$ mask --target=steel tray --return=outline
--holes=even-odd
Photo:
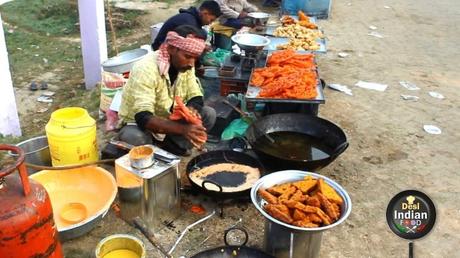
[[[317,84],[316,86],[317,94],[316,98],[312,99],[292,99],[270,98],[258,98],[261,88],[250,84],[254,70],[253,68],[250,78],[245,96],[246,101],[253,102],[262,102],[285,103],[299,103],[310,104],[325,104],[325,98],[321,81],[319,75],[318,69],[316,69],[317,79]]]

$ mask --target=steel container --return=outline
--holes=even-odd
[[[19,143],[16,146],[22,149],[25,153],[25,162],[36,165],[47,166],[51,166],[51,160],[47,137],[45,136],[38,136]],[[38,171],[37,169],[27,168],[28,174],[30,175]],[[17,154],[10,152],[8,154],[14,157],[17,158]]]
[[[111,235],[105,238],[99,242],[96,248],[95,253],[95,258],[102,258],[109,253],[113,251],[120,250],[128,250],[133,252],[137,254],[139,258],[146,258],[146,251],[145,246],[141,240],[136,237],[126,234],[114,234],[116,235]]]
[[[140,60],[148,54],[148,50],[140,48],[132,50],[126,51],[120,53],[116,56],[108,59],[102,65],[104,71],[121,74],[125,73],[130,71],[135,62]]]
[[[156,158],[154,163],[151,167],[144,169],[136,169],[131,166],[129,154],[121,157],[115,161],[115,166],[119,195],[121,216],[126,219],[130,220],[138,216],[142,218],[150,230],[156,232],[160,230],[164,221],[170,221],[180,216],[180,176],[178,166],[180,159],[176,156],[157,147],[154,147],[155,153],[170,160],[166,160],[161,161]],[[131,185],[124,185],[122,177],[126,180],[126,177],[130,177]]]
[[[277,172],[264,176],[256,182],[251,191],[251,199],[254,205],[265,218],[264,246],[264,250],[278,258],[315,258],[319,257],[322,235],[325,230],[329,230],[345,221],[351,212],[352,205],[351,200],[347,192],[338,184],[332,180],[324,176],[314,173],[295,170],[286,170]],[[316,228],[304,228],[291,225],[272,218],[262,207],[266,202],[256,193],[260,188],[265,189],[278,184],[302,180],[306,176],[310,176],[314,178],[322,178],[328,184],[335,189],[337,193],[341,196],[344,201],[341,207],[341,216],[336,222],[330,225]]]
[[[250,12],[252,13],[248,13],[248,17],[250,17],[254,19],[254,25],[261,25],[265,26],[267,23],[270,17],[270,14],[262,12]]]
[[[240,49],[248,52],[252,52],[262,50],[262,49],[270,44],[270,39],[266,38],[266,37],[255,34],[236,34],[231,37],[231,40],[238,45]]]

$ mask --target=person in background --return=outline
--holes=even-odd
[[[133,145],[156,144],[167,151],[177,155],[189,155],[192,147],[197,145],[214,125],[216,118],[215,110],[203,104],[203,94],[194,72],[194,64],[205,49],[205,39],[198,28],[188,25],[182,25],[167,33],[165,41],[157,51],[148,54],[134,65],[131,71],[129,80],[124,87],[119,114],[120,120],[119,125],[120,129],[117,139]],[[179,96],[189,108],[198,113],[202,120],[203,126],[169,120],[173,105],[175,96]]]
[[[205,37],[207,36],[206,31],[202,30],[202,26],[211,24],[214,21],[221,15],[221,11],[219,5],[214,1],[204,1],[198,9],[195,7],[191,7],[187,9],[180,9],[178,14],[171,17],[164,23],[159,32],[157,36],[152,44],[152,49],[157,50],[164,41],[168,32],[173,30],[177,27],[181,25],[188,25],[193,26],[201,30],[201,32]]]
[[[243,25],[242,19],[246,18],[249,12],[254,12],[259,11],[257,7],[253,5],[248,3],[247,0],[216,0],[220,7],[222,14],[219,20],[220,24],[237,29],[240,29]]]
[[[212,24],[212,29],[214,33],[214,43],[216,47],[224,49],[231,50],[232,43],[230,38],[236,31],[240,29],[245,25],[245,21],[248,17],[248,13],[258,11],[257,7],[247,2],[247,0],[216,0],[220,7],[222,14],[217,23]]]

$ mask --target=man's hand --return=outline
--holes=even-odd
[[[184,131],[183,136],[186,138],[196,147],[203,144],[206,140],[207,136],[206,129],[201,125],[184,124]]]
[[[193,115],[197,117],[201,120],[201,116],[199,112],[194,108],[190,106],[187,106],[187,107],[192,114]]]
[[[239,19],[244,18],[248,16],[248,13],[244,11],[241,11],[241,12],[238,17]]]

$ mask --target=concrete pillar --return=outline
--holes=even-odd
[[[78,0],[79,18],[81,37],[81,45],[83,60],[84,75],[86,90],[95,87],[96,83],[101,82],[101,72],[102,70],[101,65],[107,58],[107,47],[105,23],[104,4],[104,0]]]
[[[10,73],[8,56],[4,34],[2,19],[0,13],[0,134],[4,135],[21,136],[21,132],[17,110],[16,103],[12,81],[11,75]]]

